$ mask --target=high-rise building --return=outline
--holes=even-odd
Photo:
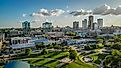
[[[93,16],[89,16],[88,25],[88,29],[91,29],[92,31],[93,27]]]
[[[74,21],[73,24],[73,29],[79,29],[79,22],[78,21]]]
[[[98,28],[98,26],[96,22],[94,23],[93,24],[93,30],[99,29]]]
[[[103,27],[103,19],[99,18],[101,19],[97,19],[98,28],[101,29],[99,28]]]
[[[30,22],[26,21],[22,23],[23,32],[24,34],[28,34],[30,31]]]
[[[0,33],[0,50],[2,47],[3,43],[5,39],[5,34],[4,33]]]
[[[46,22],[42,24],[42,27],[44,32],[48,32],[52,31],[53,25],[52,27],[52,23],[48,22]]]
[[[85,20],[82,20],[82,29],[87,29],[87,19],[83,19]]]

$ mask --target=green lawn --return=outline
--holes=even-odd
[[[63,58],[67,55],[68,55],[68,52],[60,52],[62,53],[57,53],[57,54],[44,59],[34,63],[31,64],[38,66],[44,65],[43,66],[51,67],[55,66],[54,67],[60,62],[58,60]],[[64,57],[63,57],[63,56],[64,56]],[[61,57],[62,57],[62,58],[61,58]]]
[[[58,67],[56,66],[60,64],[60,62],[58,61],[65,57],[68,57],[66,56],[70,53],[68,52],[60,52],[56,53],[58,52],[52,52],[54,53],[50,53],[46,55],[37,55],[39,56],[32,58],[27,58],[22,60],[30,61],[29,62],[30,64],[36,66],[45,66],[51,68],[53,68]],[[65,62],[63,66],[62,64],[62,68],[95,68],[97,67],[90,64],[83,63],[80,61],[76,60],[76,61],[69,64],[65,64]]]
[[[60,63],[59,60],[61,60],[63,58],[68,56],[69,52],[52,52],[54,53],[50,53],[45,55],[39,55],[32,58],[28,58],[22,59],[20,60],[27,61],[32,65],[37,66],[45,66],[51,68],[51,67],[55,67]]]
[[[60,68],[97,68],[97,67],[90,64],[82,63],[81,61],[77,60],[74,62],[68,64],[59,62],[59,60],[64,59],[62,58],[68,57],[69,52],[52,52],[54,53],[50,53],[45,55],[35,55],[35,56],[31,58],[32,57],[28,58],[20,59],[17,60],[28,61],[28,63],[29,63],[34,66],[45,66],[51,68],[58,68],[56,67],[60,65],[61,63],[62,65],[62,67]]]
[[[69,52],[61,52],[60,54],[50,57],[55,59],[63,56],[69,55]]]
[[[36,66],[56,67],[56,65],[58,65],[60,62],[58,61],[60,57],[63,57],[64,58],[68,54],[68,52],[61,52],[61,53],[57,53],[56,55],[53,54],[53,56],[51,56],[42,60],[39,59],[38,60],[35,60],[35,62],[31,64]],[[40,60],[39,62],[38,60]],[[52,54],[51,55],[52,55]],[[63,56],[64,56],[64,57]],[[61,58],[62,59],[62,58]],[[58,60],[57,59],[58,59]]]
[[[58,61],[57,61],[44,65],[47,67],[55,67],[61,62]]]
[[[91,64],[82,63],[81,61],[77,60],[76,61],[68,64],[63,65],[63,68],[97,68],[97,67]]]
[[[43,66],[48,63],[54,60],[48,59],[43,59],[45,60],[41,60],[37,62],[33,63],[32,64],[32,65],[37,66]]]

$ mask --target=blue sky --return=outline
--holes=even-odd
[[[61,9],[65,11],[70,10],[68,11],[73,11],[82,9],[87,10],[91,10],[95,9],[95,8],[103,5],[106,4],[110,6],[115,8],[116,7],[120,5],[121,5],[121,0],[0,0],[0,27],[21,27],[21,25],[20,21],[29,20],[27,21],[32,21],[36,19],[40,19],[41,21],[33,23],[32,22],[32,27],[40,27],[42,22],[43,22],[47,19],[52,21],[54,25],[54,26],[59,25],[61,26],[66,25],[72,26],[72,22],[75,20],[79,20],[80,21],[80,25],[81,25],[81,21],[83,17],[84,18],[87,16],[82,16],[78,18],[70,18],[70,16],[68,16],[65,18],[64,18],[66,14],[65,12],[65,15],[61,15],[57,17],[46,17],[46,19],[44,18],[38,17],[34,18],[36,17],[32,17],[29,15],[35,12],[37,12],[41,9],[44,8],[48,10],[59,9]],[[120,20],[121,17],[119,15],[118,17],[116,16],[110,16],[111,17],[111,18],[115,17],[117,18],[113,20],[115,21],[113,22],[118,22],[114,24],[112,21],[108,20],[108,19],[109,16],[102,16],[108,21],[104,21],[106,22],[105,25],[121,25],[120,21],[116,21],[119,20]],[[21,16],[24,14],[26,14],[26,17]],[[97,16],[95,17],[100,17],[98,16]],[[108,23],[111,22],[113,23]],[[68,22],[67,20],[68,18]]]

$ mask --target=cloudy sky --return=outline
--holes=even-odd
[[[62,27],[67,25],[72,26],[72,22],[75,21],[79,21],[80,23],[80,28],[81,26],[81,21],[86,18],[88,18],[89,15],[93,15],[95,16],[95,20],[94,20],[96,23],[96,19],[101,18],[105,19],[104,20],[104,26],[116,25],[121,26],[121,0],[0,0],[0,28],[9,27],[21,27],[21,22],[26,20],[31,22],[31,27],[40,27],[43,22],[48,21],[52,22],[54,26],[58,26],[57,25]]]

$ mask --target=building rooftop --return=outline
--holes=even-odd
[[[14,37],[10,39],[15,40],[26,39],[33,39],[30,37]]]
[[[33,43],[26,43],[24,44],[14,44],[10,46],[12,49],[16,49],[25,48],[34,47],[36,45]]]

